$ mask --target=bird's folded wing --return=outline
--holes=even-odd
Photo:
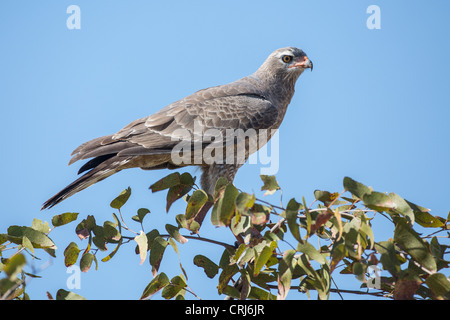
[[[227,85],[205,89],[172,104],[150,116],[133,121],[114,135],[106,136],[92,140],[75,149],[71,163],[81,159],[85,159],[102,156],[113,153],[120,155],[134,155],[157,154],[170,152],[174,146],[182,140],[190,139],[194,142],[203,140],[205,131],[213,129],[225,135],[226,129],[240,129],[244,130],[253,129],[267,129],[273,127],[278,118],[277,108],[259,92],[247,84],[231,86]]]

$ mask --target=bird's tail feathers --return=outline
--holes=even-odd
[[[62,201],[77,193],[102,180],[118,172],[122,169],[122,166],[130,160],[129,158],[121,159],[117,159],[117,157],[113,157],[108,159],[82,176],[76,180],[52,197],[45,202],[40,210],[51,208]]]

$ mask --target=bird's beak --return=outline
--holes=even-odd
[[[288,68],[304,68],[302,69],[310,68],[312,72],[313,68],[313,64],[311,60],[306,56],[304,56],[301,58],[295,63],[291,66]]]

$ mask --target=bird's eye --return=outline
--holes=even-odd
[[[286,63],[287,63],[291,62],[293,57],[288,55],[284,55],[282,58],[282,61]]]

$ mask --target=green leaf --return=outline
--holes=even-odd
[[[224,288],[220,289],[223,291],[221,293],[227,296],[228,297],[238,300],[241,299],[241,292],[233,286],[231,286],[227,284]]]
[[[372,229],[368,223],[369,222],[362,222],[360,227],[360,231],[362,234],[362,232],[367,236],[369,237],[370,245],[370,249],[372,249],[374,245],[375,241],[374,240],[374,235]]]
[[[81,240],[83,240],[89,237],[90,235],[90,229],[87,228],[88,224],[86,219],[84,219],[76,226],[75,231],[75,232],[80,239]]]
[[[230,223],[235,210],[235,201],[239,193],[239,192],[232,184],[228,184],[225,189],[223,196],[220,200],[220,206],[218,209],[218,214],[220,225],[228,226]]]
[[[249,299],[258,300],[276,300],[276,296],[272,294],[269,292],[257,287],[253,286],[252,286],[248,297]]]
[[[165,273],[162,272],[156,276],[155,277],[146,287],[140,299],[144,299],[150,296],[151,296],[163,288],[170,284],[170,283],[169,279]]]
[[[219,268],[215,263],[205,256],[201,255],[197,255],[194,257],[193,264],[197,266],[203,268],[205,273],[208,277],[209,278],[214,278],[217,274],[219,270]]]
[[[176,243],[173,239],[174,238],[169,237],[168,242],[169,244],[177,254],[179,259],[179,264],[180,268],[184,275],[187,280],[188,277],[182,265],[181,261],[181,257],[179,252],[178,247]]]
[[[32,222],[32,226],[31,227],[36,230],[46,234],[49,233],[50,229],[48,222],[43,222],[42,220],[35,218],[34,218]]]
[[[241,243],[237,249],[236,250],[230,262],[235,263],[237,263],[242,254],[247,248],[248,247],[244,244],[246,243]]]
[[[55,258],[56,258],[55,249],[51,248],[43,248],[43,251],[47,252],[49,255]]]
[[[186,186],[193,186],[195,183],[196,177],[192,177],[188,172],[185,172],[181,174],[180,179],[181,184],[182,184]]]
[[[281,188],[279,186],[275,176],[264,175],[260,175],[261,178],[264,183],[265,184],[261,187],[261,191],[267,190],[265,191],[267,192],[263,195],[270,195],[274,193]]]
[[[8,235],[4,234],[0,234],[0,245],[1,245],[7,241],[8,241]]]
[[[139,248],[140,259],[141,259],[140,263],[142,266],[142,264],[145,260],[147,255],[148,243],[146,234],[142,231],[139,232],[141,233],[134,238],[134,239],[137,244]]]
[[[96,257],[92,254],[88,252],[83,254],[80,260],[80,270],[83,272],[87,272],[90,268],[95,258]]]
[[[251,288],[251,278],[249,272],[245,269],[239,269],[239,271],[241,274],[240,278],[242,282],[242,285],[240,289],[240,294],[239,299],[242,300],[246,300],[250,292]]]
[[[327,206],[336,199],[339,195],[339,193],[335,192],[336,193],[331,193],[327,191],[315,190],[314,193],[315,199],[322,202]]]
[[[415,204],[405,199],[405,200],[414,212],[418,211],[419,212],[425,213],[430,211],[430,209],[425,208]]]
[[[114,223],[110,221],[105,221],[103,225],[103,235],[105,239],[109,242],[114,241],[112,242],[118,241],[120,240],[122,236],[116,228]]]
[[[153,193],[159,191],[160,191],[176,186],[180,184],[180,175],[177,171],[159,180],[152,185],[150,187]]]
[[[171,236],[170,238],[169,236],[168,241],[169,245],[172,246],[173,250],[176,252],[180,259],[180,255],[178,247],[176,243]]]
[[[437,299],[450,299],[450,282],[449,280],[444,274],[440,273],[435,273],[428,276],[425,282],[429,288],[430,288],[434,295]]]
[[[355,262],[352,267],[352,271],[353,273],[359,281],[364,281],[364,276],[366,268],[366,267],[363,263],[357,262]]]
[[[331,258],[330,267],[330,272],[334,271],[340,261],[346,256],[347,250],[344,242],[342,241],[340,242],[336,242],[334,243],[330,254]]]
[[[183,236],[179,233],[179,229],[176,227],[172,225],[168,224],[165,225],[166,230],[173,239],[174,237],[174,239],[182,244],[186,243],[188,240]]]
[[[220,294],[222,294],[224,290],[227,286],[230,280],[239,270],[238,266],[236,264],[232,264],[224,267],[219,277],[218,292]]]
[[[307,205],[306,207],[306,202],[304,197],[302,197],[303,206],[305,211],[306,221],[307,236],[308,238],[311,234],[312,219],[310,211],[309,212]]]
[[[259,204],[255,204],[251,216],[251,221],[252,225],[257,226],[261,226],[266,224],[269,220],[270,211],[271,211],[269,207]]]
[[[154,277],[157,273],[160,265],[166,248],[168,244],[168,242],[162,238],[158,236],[154,240],[151,247],[149,260],[152,267],[152,272]]]
[[[121,232],[121,223],[116,214],[114,213],[112,213],[115,223],[114,222],[114,227],[116,227],[117,226],[120,234]]]
[[[141,208],[137,210],[137,215],[132,217],[133,220],[141,223],[142,225],[145,216],[149,213],[150,213],[150,210],[146,208]]]
[[[308,257],[306,254],[301,254],[299,258],[297,259],[297,263],[296,267],[303,271],[300,273],[308,275],[311,279],[315,279],[318,276],[316,271],[312,266]]]
[[[177,295],[180,291],[184,289],[187,285],[183,277],[179,276],[176,276],[170,280],[170,284],[164,287],[161,296],[166,299],[171,299]]]
[[[3,267],[3,270],[8,277],[9,280],[14,281],[19,273],[23,271],[22,270],[26,263],[26,260],[24,255],[20,253],[19,253],[12,256],[14,257],[9,258]]]
[[[289,229],[294,237],[298,242],[302,242],[302,240],[300,234],[299,225],[297,222],[298,215],[298,211],[300,207],[300,203],[298,203],[295,199],[291,199],[288,204],[286,210],[286,218]]]
[[[277,300],[284,300],[286,297],[290,289],[292,277],[292,272],[293,274],[294,267],[293,263],[295,259],[294,258],[295,250],[286,250],[283,254],[283,258],[279,261],[278,270],[278,276],[277,280],[278,284],[278,291]]]
[[[167,200],[166,211],[168,212],[173,202],[181,198],[189,192],[194,184],[195,180],[190,174],[186,172],[181,175],[177,172],[175,172],[161,179],[149,187],[154,192],[169,189],[167,196]]]
[[[92,230],[93,231],[95,236],[92,239],[93,243],[97,246],[98,249],[102,251],[106,251],[107,250],[105,238],[104,228],[101,226],[96,225]]]
[[[237,196],[237,197],[235,201],[236,205],[236,208],[239,213],[243,215],[247,215],[249,210],[255,203],[256,198],[254,194],[251,195],[247,193],[243,192]]]
[[[400,266],[402,263],[397,256],[395,246],[392,241],[384,241],[375,243],[375,248],[381,255],[380,261],[382,264],[384,269],[388,271],[395,276],[400,273]]]
[[[214,204],[214,205],[211,211],[211,221],[212,225],[217,226],[219,226],[220,222],[219,216],[220,208],[222,201],[222,197],[220,197]]]
[[[147,235],[148,243],[148,248],[151,248],[155,239],[161,235],[157,229],[154,229],[152,230],[145,235]]]
[[[71,266],[76,263],[77,260],[80,252],[80,250],[78,246],[75,242],[71,242],[66,248],[64,251],[65,262],[65,266],[67,267]]]
[[[226,189],[224,188],[230,183],[227,179],[223,177],[219,177],[216,183],[214,193],[214,199],[217,199],[222,191]]]
[[[111,207],[115,209],[120,209],[128,200],[131,195],[131,189],[129,186],[128,188],[122,191],[110,204]]]
[[[261,270],[267,262],[271,256],[272,256],[273,252],[277,246],[277,242],[276,241],[272,241],[269,245],[263,247],[263,248],[259,254],[255,252],[255,256],[256,256],[254,264],[253,275],[254,277],[258,276]]]
[[[415,219],[418,224],[423,227],[430,228],[438,228],[443,227],[445,226],[444,222],[442,222],[439,218],[441,217],[435,217],[430,214],[431,213],[419,211],[414,211]]]
[[[297,250],[305,254],[311,259],[315,260],[321,264],[325,264],[326,263],[326,259],[324,257],[314,246],[307,242],[303,243],[299,243],[297,247]]]
[[[369,194],[373,191],[368,187],[363,184],[352,179],[348,177],[345,177],[343,181],[344,188],[352,194],[356,196],[358,198],[362,200],[364,196],[364,195]]]
[[[188,229],[189,230],[193,233],[198,234],[198,230],[199,230],[201,226],[198,222],[194,220],[190,220],[189,222]]]
[[[59,289],[57,292],[56,296],[56,300],[86,300],[85,298],[77,294],[63,289]]]
[[[239,235],[247,232],[252,226],[251,222],[251,218],[248,216],[242,216],[238,217],[238,215],[235,215],[232,219],[231,224],[230,222],[230,227],[234,235]],[[239,219],[239,220],[236,219],[240,218]]]
[[[179,214],[175,216],[177,223],[180,228],[183,228],[188,229],[188,225],[187,223],[185,214]]]
[[[208,195],[202,190],[195,190],[189,199],[188,202],[186,209],[186,219],[193,219],[207,201],[208,199]]]
[[[88,215],[86,219],[83,221],[85,221],[85,225],[88,230],[91,231],[97,226],[95,218],[93,215]]]
[[[398,195],[394,193],[390,193],[388,196],[393,202],[395,207],[392,211],[399,214],[403,216],[408,220],[411,225],[413,224],[415,220],[415,216],[413,211],[407,202],[407,201]]]
[[[172,204],[177,200],[181,198],[187,194],[192,188],[193,184],[191,185],[180,184],[170,188],[167,194],[167,200],[166,211],[168,212]]]
[[[255,258],[256,250],[254,250],[251,248],[246,248],[246,249],[242,254],[239,260],[239,264],[240,266],[244,266],[246,263],[250,261],[254,258]]]
[[[22,246],[29,250],[34,256],[34,249],[32,244],[30,240],[25,236],[22,239]]]
[[[114,256],[117,252],[121,245],[123,240],[123,238],[121,238],[118,243],[114,250],[107,256],[100,261],[105,262],[106,262],[110,260],[110,259],[114,257]]]
[[[448,246],[443,244],[439,244],[438,240],[436,236],[435,236],[431,239],[430,244],[430,249],[437,262],[437,270],[441,270],[443,268],[448,268],[448,262],[444,260],[444,256],[447,248],[448,248]]]
[[[31,242],[34,248],[45,248],[56,249],[56,245],[53,242],[48,236],[41,232],[29,227],[21,226],[10,226],[7,230],[7,234],[12,237],[20,239],[20,243],[10,240],[15,243],[21,244],[22,240],[24,236],[28,238]]]
[[[319,299],[323,300],[327,299],[329,284],[330,284],[329,277],[329,270],[327,265],[323,265],[321,269],[317,271],[312,267],[306,254],[302,254],[297,261],[297,264],[299,268],[308,275],[306,278],[304,278],[300,285],[307,283],[311,287],[318,291]]]
[[[78,216],[78,213],[68,212],[58,215],[55,215],[52,219],[52,223],[54,227],[56,227],[64,225],[76,220]]]
[[[362,199],[365,205],[371,209],[373,209],[379,212],[386,211],[397,208],[396,207],[396,206],[391,198],[387,195],[383,193],[374,191],[369,194],[364,194],[363,198]]]
[[[399,217],[396,221],[396,226],[394,232],[394,241],[398,243],[408,254],[412,256],[414,260],[415,260],[429,271],[434,272],[437,270],[436,262],[433,256],[430,251],[428,243],[421,238],[414,230],[410,228],[405,219]]]

